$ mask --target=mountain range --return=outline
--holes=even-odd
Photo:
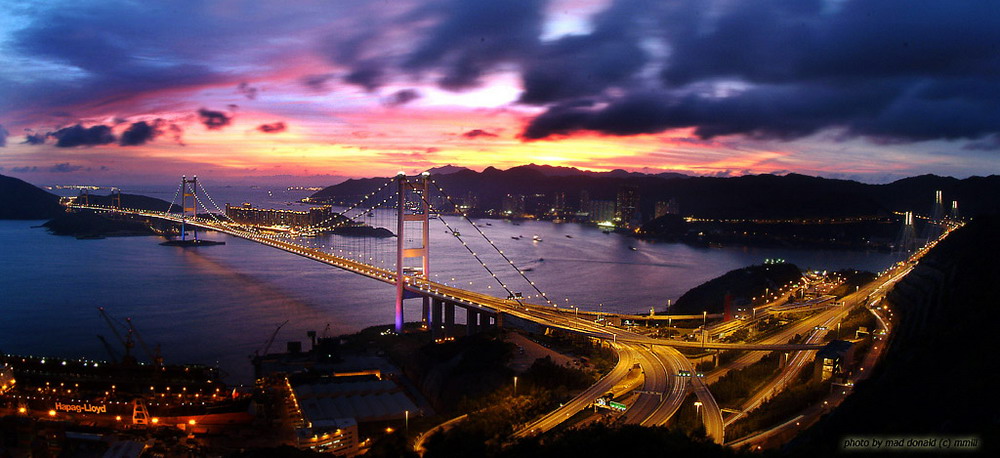
[[[676,200],[682,215],[706,218],[747,219],[778,218],[840,218],[862,216],[887,216],[895,212],[912,211],[920,215],[930,215],[936,190],[943,192],[945,210],[949,209],[952,201],[958,201],[962,216],[1000,212],[1000,176],[974,177],[963,179],[926,175],[906,178],[887,184],[867,184],[849,180],[832,179],[795,174],[779,175],[751,175],[736,177],[694,177],[673,173],[653,175],[619,170],[608,172],[589,172],[572,168],[529,164],[504,170],[488,167],[481,172],[454,166],[430,170],[432,179],[452,196],[461,198],[471,193],[477,196],[480,209],[501,208],[503,198],[510,193],[554,200],[555,193],[563,193],[568,208],[577,208],[584,190],[591,200],[615,201],[618,191],[624,186],[634,186],[640,194],[640,210],[647,220],[651,218],[656,202]],[[384,183],[388,178],[350,179],[317,192],[311,196],[311,200],[350,204]]]

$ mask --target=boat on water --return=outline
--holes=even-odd
[[[511,236],[512,239],[517,240],[519,240],[523,237],[521,236]]]
[[[540,242],[544,240],[539,236],[537,235],[533,235],[532,240],[534,242]]]
[[[573,238],[572,235],[566,234],[565,237],[568,238]]]
[[[637,248],[633,246],[629,246],[629,249],[633,251],[637,251]]]

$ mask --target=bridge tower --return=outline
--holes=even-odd
[[[114,187],[112,188],[113,198],[113,204],[116,209],[120,211],[121,209],[121,192],[120,188]]]
[[[954,200],[951,202],[950,217],[954,220],[959,220],[960,216],[959,212],[958,201]]]
[[[901,253],[907,253],[913,250],[916,245],[913,213],[909,211],[904,213],[904,224],[897,238],[895,250]]]
[[[188,180],[186,176],[182,176],[181,185],[182,204],[181,227],[181,241],[186,240],[186,223],[188,212],[190,211],[193,219],[197,217],[197,199],[196,195],[197,187],[197,175]],[[194,240],[198,240],[196,227],[193,228]]]
[[[934,203],[931,211],[930,218],[927,222],[923,231],[923,238],[929,241],[939,237],[943,231],[942,225],[945,214],[943,203],[943,196],[941,190],[936,190]]]
[[[935,190],[935,200],[934,205],[932,209],[932,220],[939,223],[944,217],[943,196],[941,190]]]
[[[429,204],[428,187],[429,173],[425,172],[419,176],[409,177],[400,171],[396,177],[398,189],[397,214],[396,292],[395,313],[395,329],[397,333],[403,333],[403,301],[406,297],[405,284],[405,277],[418,277],[429,278]],[[417,223],[419,235],[410,239],[419,244],[419,246],[408,246],[407,222]],[[419,258],[419,266],[407,266],[405,261]]]

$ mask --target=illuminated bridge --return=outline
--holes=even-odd
[[[112,206],[91,205],[86,201],[68,203],[69,208],[119,213],[165,221],[180,226],[178,234],[182,241],[189,240],[189,232],[197,240],[197,229],[220,232],[282,250],[393,285],[396,289],[395,328],[398,333],[403,330],[403,300],[410,298],[423,298],[422,319],[428,326],[434,338],[441,337],[441,330],[454,328],[456,307],[465,309],[468,332],[473,333],[480,327],[501,323],[504,315],[516,317],[544,326],[623,343],[685,347],[773,351],[814,350],[822,346],[817,344],[749,344],[712,342],[704,343],[652,338],[594,321],[594,313],[560,308],[543,293],[484,232],[464,214],[459,214],[473,229],[474,236],[481,237],[536,294],[524,298],[497,275],[499,270],[488,265],[455,228],[444,219],[435,217],[438,211],[431,201],[440,201],[454,209],[459,207],[427,174],[412,176],[399,174],[340,213],[334,213],[339,217],[301,230],[301,234],[319,231],[335,231],[344,225],[395,228],[394,249],[387,247],[387,242],[364,236],[352,237],[345,247],[319,247],[309,243],[309,238],[295,238],[274,229],[238,223],[228,217],[198,183],[197,177],[183,179],[174,200],[181,196],[180,211],[153,211],[121,207],[119,198]],[[429,279],[429,226],[432,219],[440,221],[508,296],[504,299]],[[529,297],[539,298],[544,304],[530,303]],[[177,207],[172,200],[169,210]]]

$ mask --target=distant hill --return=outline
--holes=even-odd
[[[752,298],[764,295],[766,291],[774,292],[789,283],[798,281],[802,275],[801,271],[796,265],[788,263],[765,265],[756,265],[734,270],[695,287],[683,294],[669,310],[674,314],[696,314],[706,311],[710,313],[719,313],[723,311],[724,300],[725,294],[730,294],[734,300],[744,300],[748,301]]]
[[[46,219],[57,215],[64,210],[59,204],[59,197],[17,178],[0,175],[0,219]]]
[[[449,164],[448,165],[431,168],[425,171],[433,175],[445,175],[462,171],[469,170],[468,168]]]
[[[121,193],[121,207],[126,208],[155,211],[180,211],[180,205],[171,203],[161,199],[147,196]],[[105,196],[91,195],[88,198],[90,203],[94,205],[107,206],[112,206],[116,205],[114,195],[110,194]]]
[[[889,216],[895,211],[912,211],[925,216],[931,212],[935,190],[943,190],[946,209],[952,200],[958,200],[961,214],[967,216],[1000,211],[1000,176],[973,177],[962,180],[931,175],[909,178],[882,185],[871,185],[858,182],[790,174],[784,176],[756,175],[728,178],[692,177],[676,174],[649,175],[623,171],[587,172],[572,168],[528,164],[503,171],[489,166],[481,172],[463,170],[445,175],[434,175],[435,181],[453,196],[463,196],[470,192],[477,194],[480,209],[499,209],[506,194],[542,195],[551,200],[556,193],[565,193],[565,201],[570,208],[578,207],[582,191],[586,191],[590,200],[615,200],[619,189],[624,185],[637,186],[640,196],[640,210],[646,221],[650,220],[657,201],[677,200],[682,215],[709,218],[741,219],[746,218],[783,218]],[[385,182],[386,178],[351,179],[315,193],[312,199],[351,203]]]

